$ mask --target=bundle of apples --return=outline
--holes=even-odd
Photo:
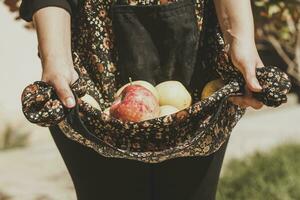
[[[191,105],[192,100],[191,96],[184,86],[178,81],[166,81],[159,84],[155,87],[148,82],[139,80],[131,82],[125,85],[118,90],[115,96],[115,100],[110,108],[106,109],[106,113],[108,113],[112,116],[121,120],[126,121],[138,122],[155,118],[167,115],[174,113]]]
[[[127,121],[138,122],[168,115],[175,113],[190,106],[192,102],[192,99],[190,94],[184,86],[180,82],[176,81],[166,81],[159,84],[155,87],[153,85],[146,81],[139,80],[128,83],[120,88],[115,95],[115,100],[111,106],[104,111],[107,114],[119,119],[123,121]],[[201,95],[202,99],[207,97],[220,88],[224,85],[221,80],[215,80],[208,83],[204,89]],[[96,101],[92,97],[86,95],[81,99],[100,110],[100,107]]]

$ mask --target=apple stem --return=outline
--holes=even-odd
[[[130,85],[132,85],[132,78],[130,76],[129,79]]]

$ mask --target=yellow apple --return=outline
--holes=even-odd
[[[166,116],[164,115],[169,115],[175,113],[179,111],[176,107],[168,105],[163,105],[165,106],[160,106],[160,112],[159,117]]]
[[[208,97],[218,90],[224,86],[224,83],[222,79],[215,79],[217,80],[213,80],[207,83],[202,91],[201,95],[201,99],[204,99]]]
[[[167,105],[169,105],[181,110],[190,106],[192,102],[192,99],[190,94],[184,86],[183,84],[178,81],[166,81],[159,84],[155,87],[158,93],[159,97],[159,102],[160,106]]]

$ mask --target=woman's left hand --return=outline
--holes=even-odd
[[[239,97],[231,97],[229,100],[235,104],[240,106],[244,108],[251,107],[255,109],[259,109],[263,107],[263,103],[257,100],[252,96],[252,92],[258,92],[262,89],[256,77],[256,68],[263,67],[263,63],[259,55],[254,41],[249,40],[249,38],[243,38],[233,37],[230,43],[229,52],[228,52],[235,67],[237,67],[243,75],[246,82],[246,89],[245,87],[246,95]]]

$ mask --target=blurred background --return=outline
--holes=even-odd
[[[264,108],[259,111],[249,110],[233,131],[226,154],[219,187],[217,200],[300,200],[300,194],[300,96],[300,0],[254,0],[253,6],[256,28],[257,45],[260,53],[266,65],[277,65],[289,74],[293,82],[293,88],[290,94],[288,103],[276,109],[270,108]],[[1,0],[0,5],[0,65],[2,69],[0,76],[0,200],[75,200],[75,194],[71,180],[63,161],[47,129],[30,124],[25,119],[21,111],[20,96],[24,87],[36,80],[40,80],[41,74],[40,60],[37,56],[37,40],[32,24],[26,23],[18,18],[18,10],[19,0]]]

